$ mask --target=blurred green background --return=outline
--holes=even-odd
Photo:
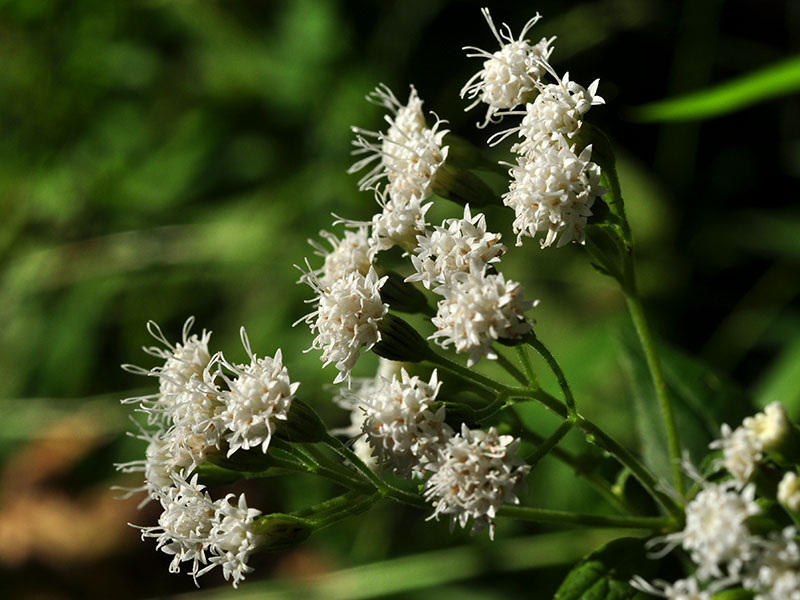
[[[0,597],[16,598],[133,598],[193,591],[191,578],[167,573],[168,558],[125,523],[153,524],[158,516],[152,503],[138,513],[135,501],[114,501],[109,485],[124,483],[111,464],[141,457],[143,444],[125,437],[129,412],[118,399],[152,390],[151,383],[120,371],[120,362],[154,366],[139,348],[150,343],[144,322],[155,319],[173,340],[188,315],[213,332],[212,347],[241,360],[238,329],[245,324],[257,354],[271,354],[279,347],[304,396],[336,426],[348,417],[327,401],[332,372],[320,370],[317,353],[302,354],[312,340],[306,326],[289,326],[309,310],[294,266],[312,253],[306,241],[331,224],[332,214],[367,220],[377,207],[348,174],[351,124],[378,129],[382,113],[363,98],[380,81],[404,98],[410,82],[450,129],[482,145],[488,133],[474,128],[481,111],[466,112],[457,92],[481,62],[463,56],[466,44],[494,50],[495,42],[479,12],[482,2],[431,0],[227,0],[1,0],[0,5],[0,495]],[[517,33],[536,10],[545,15],[530,37],[558,35],[552,64],[586,86],[597,77],[607,106],[593,108],[589,117],[612,137],[618,149],[619,170],[639,250],[638,268],[646,304],[665,349],[668,375],[681,407],[682,432],[696,459],[723,419],[732,424],[752,407],[780,399],[800,418],[800,212],[796,198],[800,175],[799,45],[800,7],[796,2],[741,0],[596,0],[585,2],[542,1],[535,3],[491,3],[493,15]],[[596,533],[500,523],[497,543],[471,538],[412,510],[380,505],[368,514],[320,533],[295,551],[253,557],[254,572],[237,595],[214,572],[201,579],[202,587],[229,597],[354,598],[550,598],[570,562],[603,540]],[[659,432],[646,434],[655,419],[620,293],[590,267],[581,246],[541,251],[531,240],[505,257],[502,270],[525,284],[528,296],[539,299],[537,331],[561,360],[583,410],[659,466]],[[556,508],[608,510],[568,469],[547,459],[530,478],[530,504]],[[301,479],[237,487],[262,511],[293,509],[327,497],[334,489]],[[434,553],[318,581],[317,592],[292,588],[301,579],[423,551]],[[507,211],[490,210],[489,225],[513,244]],[[533,409],[528,418],[545,434],[553,422]],[[433,215],[456,216],[461,210],[438,199]],[[367,358],[357,372],[368,376],[376,363]],[[645,105],[695,92],[683,102]]]

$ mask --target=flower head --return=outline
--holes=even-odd
[[[409,99],[405,105],[401,104],[388,87],[380,85],[367,99],[386,108],[393,114],[384,116],[390,127],[384,132],[374,132],[355,127],[353,129],[357,136],[353,144],[356,148],[352,154],[366,156],[355,163],[347,172],[354,173],[373,163],[372,168],[359,181],[360,189],[374,189],[382,179],[386,179],[392,195],[398,199],[408,200],[414,196],[424,199],[431,193],[430,187],[436,171],[447,157],[448,149],[444,144],[444,138],[449,131],[439,128],[443,122],[437,119],[432,128],[427,127],[420,100],[414,87],[410,87]]]
[[[425,220],[425,215],[432,203],[423,203],[420,197],[415,196],[408,199],[399,198],[386,191],[375,196],[383,211],[373,216],[370,243],[373,252],[390,249],[396,245],[409,250],[415,246],[417,236],[426,231],[427,224]]]
[[[222,566],[225,581],[232,579],[232,584],[235,589],[245,575],[253,570],[247,564],[250,554],[257,548],[260,538],[253,532],[252,525],[256,517],[262,514],[259,510],[247,507],[245,495],[241,494],[235,504],[230,502],[230,498],[235,498],[234,494],[230,494],[222,500],[215,503],[216,509],[213,526],[209,534],[209,542],[212,554],[209,560],[209,565],[202,572],[209,570],[215,566]]]
[[[764,451],[768,451],[777,447],[788,435],[792,427],[785,408],[780,402],[774,402],[766,406],[763,411],[744,419],[742,427],[748,431],[751,436]]]
[[[800,513],[800,477],[793,471],[788,471],[782,478],[778,486],[778,490],[777,494],[779,502],[793,512]]]
[[[587,146],[578,156],[562,137],[559,145],[544,146],[533,160],[521,155],[510,171],[512,179],[509,189],[503,196],[504,204],[514,209],[516,215],[513,224],[514,231],[517,235],[517,245],[521,245],[521,236],[535,237],[538,232],[547,232],[541,243],[542,247],[550,246],[559,236],[558,247],[573,241],[582,243],[584,239],[583,231],[595,200],[607,191],[600,184],[601,168],[591,161],[591,146]]]
[[[525,37],[533,26],[541,17],[538,13],[526,23],[518,37],[514,38],[509,27],[505,23],[498,31],[487,8],[481,11],[501,48],[493,53],[474,47],[464,47],[471,52],[466,56],[484,59],[483,68],[470,78],[461,91],[461,97],[475,100],[465,110],[470,110],[482,102],[487,105],[485,121],[478,127],[483,127],[493,120],[499,111],[511,109],[521,104],[531,101],[537,92],[537,84],[546,72],[546,65],[552,51],[550,46],[555,38],[543,39],[532,45]]]
[[[380,340],[379,322],[388,311],[388,305],[383,302],[380,295],[380,289],[387,277],[380,278],[371,266],[365,277],[356,271],[324,288],[310,272],[308,282],[317,293],[317,309],[300,320],[309,324],[311,331],[317,334],[310,348],[322,350],[322,360],[325,366],[333,362],[340,371],[333,382],[337,383],[348,378],[351,370],[364,347],[367,351]]]
[[[742,486],[751,478],[763,456],[761,450],[761,445],[746,427],[739,427],[733,430],[725,423],[721,428],[722,437],[712,442],[709,447],[713,449],[722,449],[723,457],[719,464],[731,473]]]
[[[273,358],[268,357],[260,358],[253,354],[245,329],[241,328],[241,340],[250,359],[250,364],[234,365],[225,361],[224,365],[235,374],[235,378],[224,376],[230,390],[223,393],[224,407],[221,413],[221,420],[226,429],[225,438],[229,443],[228,457],[238,450],[261,446],[262,451],[266,452],[278,421],[286,420],[293,399],[299,384],[290,382],[288,371],[282,362],[282,352],[278,350]]]
[[[507,435],[499,435],[494,427],[487,431],[470,429],[464,424],[460,433],[450,438],[440,451],[437,461],[429,464],[427,468],[433,473],[424,486],[424,497],[434,505],[434,514],[429,518],[437,518],[441,515],[451,515],[451,528],[456,522],[464,528],[469,520],[473,520],[472,534],[488,526],[491,538],[494,532],[493,520],[498,509],[505,503],[519,503],[517,492],[531,467],[515,454],[521,441]]]
[[[795,527],[790,526],[779,532],[772,532],[767,539],[762,540],[762,551],[744,579],[744,586],[748,589],[760,592],[755,596],[759,600],[800,600],[800,547],[797,540],[798,532]]]
[[[697,572],[699,577],[724,578],[723,567],[727,567],[727,574],[735,578],[739,575],[744,564],[755,556],[758,548],[758,538],[749,531],[745,523],[748,518],[762,512],[755,500],[755,487],[751,484],[746,486],[741,490],[737,490],[734,481],[721,484],[704,483],[703,488],[686,507],[686,524],[681,532],[670,534],[659,540],[674,543],[680,543],[698,566]]]
[[[442,445],[454,433],[445,422],[445,410],[443,406],[436,408],[434,404],[440,386],[435,369],[428,383],[416,376],[410,377],[405,369],[401,369],[399,377],[394,375],[391,380],[381,378],[381,383],[371,395],[363,399],[364,420],[363,428],[380,461],[389,464],[395,472],[403,476],[413,474],[422,477],[425,464],[435,460]]]
[[[504,278],[502,274],[486,274],[479,265],[470,271],[453,275],[449,284],[438,287],[435,291],[444,297],[437,305],[437,314],[431,320],[438,330],[430,337],[443,347],[453,344],[457,353],[469,352],[468,365],[472,365],[483,357],[497,358],[490,346],[499,339],[519,339],[531,330],[531,326],[523,314],[537,303],[524,300],[522,286],[518,283]]]
[[[485,265],[498,262],[507,249],[500,241],[501,235],[486,231],[485,215],[479,213],[472,217],[468,204],[464,209],[464,219],[446,219],[441,226],[436,226],[433,231],[417,236],[417,246],[411,259],[416,272],[407,278],[408,282],[421,281],[427,289],[448,283],[455,273],[468,272],[474,264]]]
[[[631,586],[645,593],[664,598],[668,600],[711,600],[712,594],[725,586],[711,586],[706,590],[701,589],[700,584],[696,578],[692,577],[685,579],[678,580],[672,583],[662,580],[656,580],[651,583],[636,575],[630,582]]]
[[[345,230],[343,237],[340,239],[330,232],[321,231],[319,235],[331,245],[330,251],[314,240],[309,240],[317,255],[324,258],[324,263],[321,269],[313,271],[322,286],[328,286],[337,280],[348,275],[352,272],[356,272],[366,275],[371,264],[368,224],[364,223],[356,223],[354,229]]]

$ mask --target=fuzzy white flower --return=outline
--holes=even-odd
[[[442,285],[434,291],[444,297],[437,305],[437,314],[431,320],[437,331],[430,337],[443,347],[453,344],[457,353],[469,353],[467,365],[471,366],[483,357],[498,358],[490,346],[499,339],[519,339],[531,330],[531,325],[523,314],[537,303],[524,300],[522,286],[518,283],[504,278],[502,274],[488,274],[481,271],[480,265],[469,272],[455,274],[448,285]]]
[[[600,184],[601,168],[591,161],[591,146],[587,146],[578,156],[561,137],[561,144],[542,147],[534,159],[520,156],[509,172],[512,178],[508,191],[503,196],[503,203],[515,210],[513,228],[517,236],[517,246],[522,245],[521,236],[535,237],[538,232],[546,232],[545,239],[540,242],[542,247],[550,246],[559,236],[558,247],[573,241],[582,243],[584,239],[583,231],[595,200],[607,191]]]
[[[359,181],[360,189],[374,189],[382,179],[386,179],[392,195],[398,199],[409,200],[413,195],[423,199],[431,194],[431,184],[437,169],[447,158],[448,147],[444,145],[444,138],[449,131],[439,128],[444,121],[438,120],[428,129],[422,109],[422,103],[412,85],[407,104],[402,105],[388,87],[380,85],[367,99],[386,108],[393,114],[384,116],[389,126],[386,132],[374,132],[355,127],[351,128],[357,135],[354,145],[356,149],[353,154],[366,156],[355,163],[347,172],[354,173],[373,163],[377,163]]]
[[[290,382],[288,371],[282,362],[282,354],[280,348],[273,358],[267,357],[259,358],[253,353],[244,326],[240,332],[243,345],[250,359],[250,364],[233,365],[224,360],[224,366],[236,375],[233,379],[223,374],[230,390],[222,393],[224,408],[221,413],[221,420],[226,429],[224,436],[229,445],[228,457],[239,449],[246,449],[261,446],[262,452],[266,452],[278,421],[286,420],[293,399],[299,384]]]
[[[778,486],[777,498],[779,502],[790,510],[794,512],[800,513],[800,478],[794,471],[788,471],[782,478]]]
[[[421,281],[426,288],[430,289],[439,285],[448,283],[453,274],[460,272],[468,272],[474,264],[483,265],[498,262],[507,249],[500,241],[502,235],[486,231],[485,215],[479,213],[472,217],[468,204],[464,209],[464,217],[460,219],[446,219],[441,226],[436,226],[432,232],[417,236],[417,246],[411,259],[416,272],[405,280],[409,282]]]
[[[164,344],[167,348],[153,347],[144,348],[145,352],[165,361],[163,366],[152,369],[151,373],[157,375],[159,379],[162,402],[168,403],[175,395],[183,393],[192,378],[201,376],[211,359],[208,347],[211,332],[204,330],[200,336],[196,334],[189,335],[195,319],[191,316],[184,324],[182,332],[182,342],[174,344],[168,341],[157,324],[150,320],[147,325],[148,330],[154,338]]]
[[[666,542],[667,546],[661,554],[670,550],[674,545],[679,544],[690,553],[692,559],[698,566],[697,573],[700,578],[724,578],[723,568],[727,566],[727,574],[733,578],[738,577],[744,564],[755,557],[758,546],[758,538],[750,533],[745,523],[748,518],[761,512],[755,501],[755,487],[751,484],[738,491],[736,482],[726,482],[722,484],[704,483],[703,488],[686,507],[686,524],[682,531],[652,540],[656,544]]]
[[[765,407],[763,411],[753,416],[744,419],[742,425],[757,442],[762,450],[767,451],[774,449],[786,438],[792,426],[789,420],[785,407],[780,402],[774,402]]]
[[[371,266],[366,276],[354,272],[326,287],[322,287],[318,280],[310,272],[308,282],[317,293],[317,309],[299,320],[306,322],[316,336],[312,343],[311,349],[321,349],[324,366],[334,362],[339,372],[334,381],[336,383],[347,379],[363,348],[368,350],[380,340],[379,323],[388,311],[388,305],[381,300],[380,289],[387,277],[380,278]]]
[[[343,237],[340,239],[330,232],[321,231],[319,235],[331,245],[330,251],[314,240],[309,240],[317,255],[324,258],[324,263],[322,268],[313,272],[322,286],[327,287],[337,280],[346,276],[353,271],[366,275],[371,264],[368,225],[363,223],[357,223],[354,230],[345,230]]]
[[[532,157],[537,153],[542,145],[558,143],[560,138],[571,140],[581,129],[584,115],[591,106],[605,103],[603,99],[596,94],[599,80],[595,80],[587,89],[574,82],[570,81],[568,72],[557,83],[542,85],[539,94],[533,102],[526,105],[523,119],[520,126],[497,135],[490,139],[490,143],[497,143],[510,133],[517,131],[522,140],[511,147],[512,151]]]
[[[134,421],[140,431],[138,435],[129,434],[136,438],[147,442],[144,459],[132,461],[115,465],[117,470],[124,473],[140,472],[144,474],[144,481],[141,486],[134,488],[115,488],[125,492],[122,498],[127,498],[140,492],[145,492],[147,496],[139,503],[139,509],[152,500],[159,498],[165,489],[172,486],[172,477],[178,470],[178,465],[170,450],[171,443],[166,431],[162,426],[153,430],[146,429]]]
[[[763,548],[761,553],[755,562],[750,568],[749,574],[743,580],[745,588],[761,592],[755,597],[761,600],[800,600],[800,547],[797,541],[798,532],[796,528],[790,526],[779,532],[772,532],[768,538],[761,541]]]
[[[712,442],[709,447],[713,449],[722,449],[723,457],[719,464],[731,473],[738,482],[743,485],[751,478],[763,456],[761,450],[761,445],[746,427],[739,427],[733,430],[725,423],[721,427],[721,438]]]
[[[163,509],[158,521],[158,526],[150,527],[141,527],[142,537],[154,537],[157,541],[156,548],[173,557],[169,567],[170,573],[179,573],[182,562],[191,562],[191,573],[195,579],[200,573],[200,564],[207,564],[207,553],[217,507],[202,485],[197,482],[197,474],[190,481],[178,476],[173,477],[174,486],[166,489],[160,499]]]
[[[413,197],[409,199],[398,198],[384,190],[384,192],[376,194],[376,198],[383,211],[373,216],[370,243],[373,252],[389,249],[397,245],[409,251],[415,246],[417,236],[426,231],[427,225],[425,215],[432,203],[423,203],[421,197]]]
[[[485,59],[481,70],[471,77],[461,91],[461,98],[475,99],[465,110],[470,110],[482,102],[488,105],[484,122],[478,126],[483,128],[496,117],[498,112],[531,101],[537,92],[537,84],[546,72],[545,65],[552,51],[550,46],[555,38],[543,39],[532,45],[525,37],[541,17],[538,13],[525,24],[518,38],[514,38],[509,27],[505,24],[498,30],[491,18],[488,8],[483,8],[482,13],[501,48],[493,53],[474,47],[464,47],[471,52],[467,56]]]
[[[200,574],[216,566],[222,566],[225,581],[232,579],[232,584],[235,589],[245,575],[254,569],[246,564],[250,555],[257,547],[260,541],[260,536],[256,535],[252,528],[253,521],[261,514],[259,510],[247,507],[245,495],[240,495],[236,504],[232,504],[228,499],[236,497],[231,493],[222,500],[215,503],[216,509],[213,526],[209,534],[209,544],[212,554],[209,560],[209,565]]]
[[[445,409],[443,405],[437,409],[434,404],[440,385],[435,369],[428,383],[424,382],[417,376],[410,377],[405,369],[401,369],[399,377],[395,376],[390,380],[382,379],[379,388],[363,400],[365,415],[363,428],[381,463],[388,463],[396,473],[406,477],[412,474],[422,478],[425,465],[436,458],[442,445],[454,433],[445,422]]]
[[[491,538],[494,534],[494,518],[501,505],[508,503],[519,504],[517,493],[530,469],[529,465],[516,455],[520,440],[507,435],[499,435],[494,427],[487,431],[470,429],[463,423],[461,433],[451,437],[441,450],[437,461],[426,467],[433,472],[424,487],[424,497],[434,505],[434,513],[429,517],[438,519],[440,515],[451,515],[451,528],[457,523],[463,528],[472,518],[474,534],[488,525]]]

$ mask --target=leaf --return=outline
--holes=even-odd
[[[719,436],[721,423],[728,423],[735,426],[751,411],[752,403],[748,395],[731,381],[716,373],[702,362],[664,344],[656,344],[672,401],[682,448],[688,451],[695,464],[708,453],[708,444]],[[669,454],[660,409],[645,358],[638,340],[631,329],[626,329],[622,336],[623,361],[628,373],[633,393],[636,412],[636,423],[642,446],[642,454],[648,465],[659,474],[666,478],[670,478]]]
[[[636,574],[647,578],[657,565],[657,561],[648,560],[644,546],[644,540],[639,538],[620,538],[605,545],[580,561],[570,572],[562,583],[553,600],[630,600],[647,598],[644,594],[631,586],[628,581]]]
[[[711,88],[681,96],[651,103],[634,109],[633,116],[636,120],[645,122],[697,120],[724,115],[761,101],[793,92],[800,89],[800,55],[786,60]]]

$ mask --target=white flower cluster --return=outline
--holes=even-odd
[[[690,468],[690,474],[702,484],[701,489],[686,507],[686,523],[683,530],[651,541],[653,546],[664,545],[655,557],[660,557],[679,545],[689,554],[697,569],[691,577],[671,584],[660,580],[649,583],[636,576],[630,583],[644,592],[670,599],[709,598],[718,591],[738,585],[754,593],[754,600],[800,600],[800,550],[797,527],[792,526],[765,534],[752,530],[750,524],[754,517],[765,513],[756,496],[756,485],[748,482],[771,451],[781,447],[794,428],[781,404],[773,402],[761,412],[744,420],[741,426],[732,431],[727,425],[722,427],[723,438],[711,444],[711,448],[722,449],[724,458],[716,466],[725,468],[733,478],[719,483],[708,483]],[[778,487],[778,500],[789,512],[800,508],[800,486],[795,472],[787,471]]]
[[[436,460],[440,447],[454,433],[445,422],[445,409],[434,405],[440,386],[435,369],[428,383],[416,376],[410,377],[405,369],[401,369],[399,376],[393,376],[391,380],[381,379],[380,385],[369,398],[364,399],[364,418],[363,429],[380,462],[390,464],[393,470],[402,476],[414,475],[422,478],[426,465]]]
[[[751,417],[745,418],[740,426],[733,430],[725,423],[721,429],[722,437],[709,445],[713,449],[721,449],[724,454],[718,465],[728,470],[741,485],[749,481],[763,457],[764,453],[774,449],[787,435],[791,426],[787,413],[782,404],[775,402],[770,404],[761,412]]]
[[[422,101],[412,85],[407,104],[402,104],[387,86],[380,85],[367,97],[370,101],[388,109],[391,114],[384,117],[389,126],[385,132],[375,132],[353,127],[356,137],[354,155],[367,155],[355,163],[348,172],[353,173],[371,165],[371,169],[359,181],[360,189],[373,189],[382,211],[373,217],[370,241],[373,253],[399,245],[407,249],[413,245],[416,234],[425,228],[425,213],[431,204],[423,202],[432,192],[433,181],[437,171],[447,158],[448,147],[443,144],[448,131],[439,127],[444,123],[438,119],[429,129],[422,108]],[[385,186],[381,191],[380,184],[385,180]]]
[[[234,588],[252,568],[247,566],[248,557],[258,546],[259,536],[252,531],[253,520],[260,515],[260,511],[247,507],[244,495],[240,495],[236,504],[230,504],[231,494],[220,500],[214,501],[197,480],[196,474],[189,481],[179,475],[173,475],[173,486],[165,489],[160,497],[163,511],[158,521],[158,527],[141,527],[142,537],[156,537],[158,549],[173,557],[168,570],[172,573],[180,572],[182,562],[191,562],[190,572],[195,579],[216,566],[222,567],[225,580],[231,579]]]
[[[531,467],[516,455],[520,440],[507,435],[499,435],[493,426],[487,431],[470,429],[463,423],[461,433],[451,437],[447,444],[441,447],[438,459],[427,467],[434,472],[426,482],[424,492],[425,498],[433,503],[435,509],[431,518],[437,518],[441,515],[451,515],[451,529],[457,521],[464,528],[469,519],[473,519],[473,533],[488,526],[491,538],[494,534],[494,518],[498,509],[505,503],[518,503],[517,491]]]
[[[493,427],[489,431],[471,430],[464,424],[459,435],[445,422],[445,406],[435,404],[441,385],[435,369],[428,382],[410,374],[398,363],[382,360],[378,375],[373,379],[356,381],[356,390],[343,391],[336,402],[352,412],[352,426],[332,432],[352,438],[354,452],[373,468],[387,467],[403,477],[426,478],[424,496],[434,507],[433,519],[445,514],[451,515],[451,526],[458,522],[463,528],[473,519],[473,534],[488,526],[492,537],[494,530],[493,520],[498,509],[505,503],[519,503],[517,494],[530,467],[516,455],[521,440],[508,436],[500,436]]]
[[[208,348],[210,332],[203,331],[202,336],[190,335],[193,318],[184,324],[182,342],[172,345],[154,322],[148,324],[149,331],[164,347],[145,348],[148,353],[163,360],[164,364],[149,370],[128,366],[129,371],[159,378],[160,391],[157,395],[130,399],[122,402],[139,402],[141,411],[146,412],[149,428],[142,427],[138,437],[148,442],[144,460],[117,465],[122,472],[144,472],[144,484],[128,493],[144,491],[147,495],[143,503],[154,499],[162,503],[163,511],[158,528],[143,528],[144,537],[158,537],[158,548],[174,556],[169,570],[177,572],[182,562],[192,561],[191,574],[196,577],[216,565],[222,566],[226,579],[232,578],[235,586],[248,570],[246,564],[247,557],[255,546],[255,538],[248,528],[259,511],[247,508],[244,497],[239,498],[237,506],[232,506],[227,500],[213,501],[198,483],[196,475],[187,481],[188,474],[207,459],[209,454],[221,452],[226,445],[228,457],[239,450],[259,447],[266,452],[278,423],[286,419],[299,384],[290,381],[280,350],[272,357],[259,358],[253,353],[245,329],[241,330],[242,342],[250,360],[249,364],[230,363],[221,353],[211,355]]]
[[[523,39],[530,27],[539,19],[539,15],[528,22],[518,40],[513,38],[506,24],[504,33],[499,34],[489,15],[488,9],[484,9],[484,14],[502,49],[491,55],[485,53],[471,56],[486,56],[485,67],[472,78],[462,92],[478,99],[469,108],[482,101],[488,105],[487,121],[496,116],[523,115],[521,125],[492,136],[489,142],[493,144],[516,132],[521,139],[510,149],[517,154],[516,164],[510,164],[511,185],[503,197],[504,204],[514,209],[516,216],[513,225],[518,245],[522,245],[522,236],[535,237],[540,231],[546,234],[540,245],[547,248],[558,239],[558,247],[573,241],[583,243],[585,226],[595,200],[607,191],[600,184],[601,169],[591,159],[592,145],[582,147],[576,137],[582,126],[584,116],[590,107],[605,102],[597,93],[599,79],[586,88],[569,79],[569,73],[560,78],[549,63],[552,40],[542,40],[534,46]],[[555,78],[555,84],[544,81],[547,74]],[[525,104],[523,111],[509,110]]]

